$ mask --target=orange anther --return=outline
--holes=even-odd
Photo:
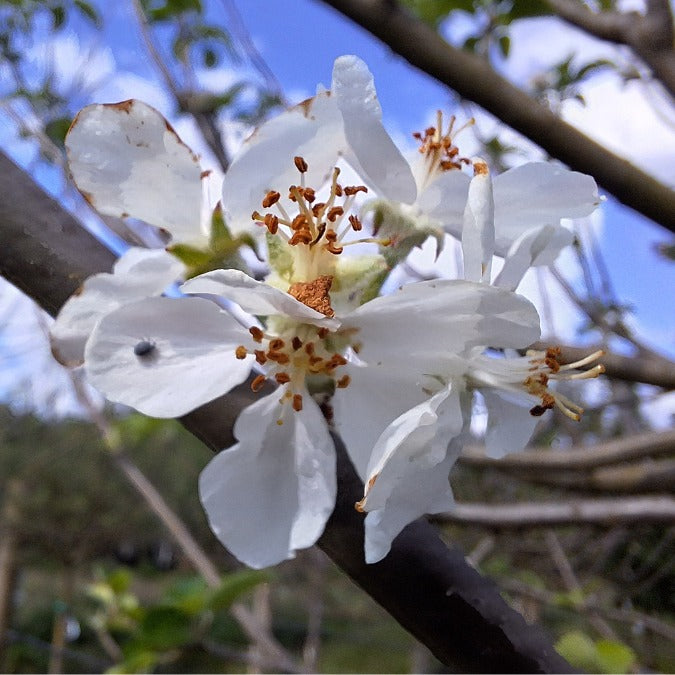
[[[248,329],[250,334],[252,335],[254,341],[258,343],[262,342],[264,335],[263,331],[257,327],[253,326]]]
[[[326,217],[330,222],[334,222],[340,216],[344,215],[344,210],[342,206],[333,206],[329,211]]]
[[[257,392],[261,390],[265,383],[266,379],[264,375],[259,375],[254,378],[250,386],[253,392]]]
[[[308,165],[306,161],[302,157],[298,156],[297,156],[295,157],[294,158],[294,163],[297,169],[302,173],[306,172],[308,169]]]
[[[263,208],[268,208],[278,202],[281,196],[279,192],[275,191],[269,191],[265,196],[262,203]]]

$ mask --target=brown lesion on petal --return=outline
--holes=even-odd
[[[94,197],[90,192],[83,190],[79,190],[85,200],[91,207],[95,209],[96,208],[95,203]]]
[[[333,280],[332,276],[326,275],[309,282],[297,282],[292,284],[287,291],[290,295],[302,303],[328,317],[333,317],[335,313],[331,306],[329,293]]]
[[[355,508],[359,513],[363,513],[365,511],[364,506],[367,496],[368,492],[372,489],[379,475],[380,474],[374,474],[368,481],[365,491],[365,496],[359,501],[355,503]]]
[[[123,101],[111,104],[107,104],[106,108],[107,107],[111,107],[109,108],[114,109],[120,110],[128,114],[130,114],[133,107],[134,107],[135,101],[134,99],[128,99]]]

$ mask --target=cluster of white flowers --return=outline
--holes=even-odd
[[[453,508],[448,474],[469,434],[473,392],[481,392],[488,411],[486,447],[495,456],[525,446],[540,414],[555,406],[574,418],[582,411],[547,385],[553,379],[596,376],[602,367],[576,372],[598,355],[570,367],[559,365],[555,350],[510,357],[507,350],[524,350],[541,335],[535,306],[514,291],[529,266],[550,263],[573,238],[560,219],[588,215],[600,201],[592,178],[544,163],[529,163],[491,179],[486,162],[459,157],[451,125],[444,131],[442,119],[417,137],[421,146],[411,163],[401,154],[384,129],[371,73],[360,59],[346,55],[335,62],[331,88],[261,126],[246,143],[225,176],[221,204],[205,223],[202,217],[202,173],[197,159],[158,112],[138,101],[86,107],[77,117],[66,140],[71,173],[81,191],[102,214],[141,219],[163,229],[172,240],[167,250],[129,249],[110,274],[94,275],[64,307],[51,334],[54,354],[68,365],[84,364],[89,379],[107,398],[156,417],[179,417],[253,377],[251,386],[261,397],[240,414],[233,430],[238,443],[218,454],[202,472],[199,490],[214,533],[233,554],[253,568],[276,564],[317,541],[334,507],[336,493],[335,450],[330,429],[341,435],[366,489],[356,508],[366,514],[366,561],[375,562],[386,556],[397,533],[416,517]],[[466,278],[413,282],[386,296],[379,293],[392,268],[429,235],[441,240],[447,234],[461,239]],[[244,246],[267,253],[268,274],[263,281],[250,275],[239,249]],[[360,180],[352,186],[340,182],[340,163],[348,164]],[[252,317],[246,326],[225,309],[225,298]],[[499,276],[491,280],[491,264],[494,253],[506,259]],[[348,245],[371,243],[368,255],[343,253]],[[181,297],[167,297],[165,290],[179,280]],[[266,381],[275,385],[271,394],[260,391]]]

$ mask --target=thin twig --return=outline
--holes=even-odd
[[[255,45],[251,37],[233,0],[221,0],[225,12],[228,18],[228,28],[231,34],[235,36],[252,65],[262,77],[269,92],[278,98],[281,104],[287,108],[289,104],[285,98],[282,86]]]
[[[544,537],[551,556],[568,591],[583,594],[583,589],[565,552],[555,532],[549,530]],[[591,609],[589,612],[590,620],[592,624],[600,634],[609,639],[616,640],[617,636],[615,632],[607,623],[596,611]]]
[[[675,498],[666,496],[604,499],[581,499],[564,502],[525,502],[507,504],[458,503],[452,511],[432,516],[434,521],[444,523],[462,523],[497,529],[504,528],[530,528],[577,524],[600,524],[610,526],[622,523],[675,522]]]
[[[502,470],[515,470],[519,472],[546,473],[553,471],[568,471],[575,470],[582,471],[614,465],[619,463],[656,457],[662,455],[671,455],[675,453],[675,429],[661,432],[652,432],[620,438],[576,448],[556,451],[548,447],[535,448],[519,453],[514,453],[499,459],[488,458],[483,449],[472,446],[465,449],[460,457],[460,462],[471,466],[496,468]]]
[[[652,616],[634,610],[606,607],[601,603],[591,598],[585,598],[574,603],[573,608],[574,613],[591,609],[603,614],[608,619],[634,625],[639,624],[670,641],[675,643],[675,628],[668,624]],[[513,578],[505,578],[496,581],[504,590],[531,598],[553,606],[560,606],[559,595],[548,590],[531,587]]]

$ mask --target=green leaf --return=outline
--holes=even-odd
[[[219,610],[228,609],[239,596],[260,584],[270,582],[270,573],[258,570],[242,570],[226,575],[222,580],[220,587],[214,591],[208,603],[209,608],[215,611]]]
[[[192,11],[202,14],[202,6],[200,0],[167,0],[164,5],[156,8],[148,8],[147,11],[148,18],[152,21],[164,21],[173,19],[182,14],[188,12]]]
[[[616,68],[616,65],[612,62],[606,59],[599,59],[586,64],[577,70],[575,81],[580,81],[588,75],[597,70],[600,70],[606,68]]]
[[[52,26],[53,30],[58,30],[64,23],[66,18],[66,14],[65,9],[62,5],[57,5],[50,8],[52,16]]]
[[[500,51],[504,58],[508,57],[510,51],[511,41],[509,35],[502,35],[498,40],[498,44]]]
[[[139,649],[129,653],[121,663],[117,664],[106,671],[106,673],[115,674],[124,674],[149,673],[153,671],[159,660],[158,654],[152,651]]]
[[[118,568],[107,575],[105,580],[115,594],[123,593],[129,590],[132,578],[131,572],[129,570],[122,568]]]
[[[596,647],[592,639],[579,631],[571,631],[562,635],[555,645],[555,649],[573,666],[582,670],[590,672],[597,672],[597,652]]]
[[[675,244],[660,243],[656,247],[657,253],[666,260],[675,261]]]
[[[203,63],[206,68],[212,68],[216,66],[218,62],[218,58],[216,52],[210,48],[206,48],[203,53]]]
[[[204,580],[200,577],[191,577],[189,578],[180,580],[169,589],[165,594],[162,600],[163,605],[173,607],[191,616],[199,614],[205,609],[210,591]]]
[[[548,15],[552,14],[550,7],[544,0],[513,0],[511,9],[508,13],[512,20]]]
[[[90,3],[83,0],[74,0],[74,4],[84,16],[90,20],[96,27],[100,27],[102,25],[102,21],[101,17],[94,7]]]
[[[604,639],[602,639],[596,642],[597,655],[601,673],[627,673],[632,672],[632,666],[636,659],[636,654],[630,647],[622,643]]]
[[[65,137],[70,127],[72,121],[70,117],[58,117],[47,122],[45,126],[45,134],[58,146],[63,148],[64,146]]]
[[[462,10],[471,13],[475,13],[475,4],[473,0],[404,0],[404,4],[417,16],[423,21],[430,24],[435,27],[453,11],[458,10]]]
[[[148,650],[166,650],[175,648],[190,641],[192,637],[192,621],[190,616],[185,612],[175,607],[167,607],[161,606],[148,609],[146,614],[141,621],[138,634],[135,640],[136,644]]]
[[[202,249],[186,244],[173,244],[166,248],[173,255],[190,268],[200,268],[208,264],[211,258],[211,253],[207,250]]]

